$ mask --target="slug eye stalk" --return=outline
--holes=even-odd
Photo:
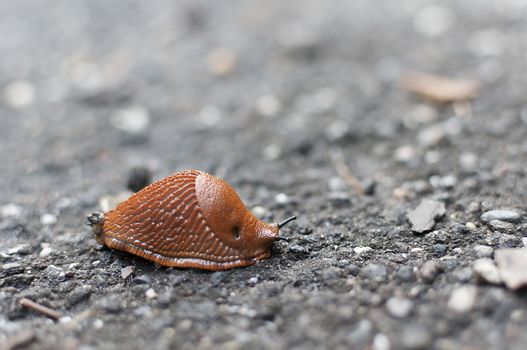
[[[295,220],[298,218],[295,216],[291,216],[290,218],[286,219],[279,223],[277,225],[279,229],[281,228],[290,222]]]

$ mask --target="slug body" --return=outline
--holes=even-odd
[[[279,228],[284,224],[267,224],[257,219],[244,205],[232,187],[222,179],[197,170],[187,170],[175,174],[151,184],[133,195],[127,200],[105,214],[97,213],[88,216],[88,224],[90,224],[98,242],[112,248],[132,253],[165,266],[214,270],[224,270],[236,267],[252,265],[259,260],[269,258],[273,242],[279,238]]]

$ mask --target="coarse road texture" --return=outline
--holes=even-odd
[[[380,1],[96,1],[2,0],[0,12],[0,347],[24,349],[405,349],[524,349],[527,342],[527,292],[508,289],[495,273],[494,250],[523,247],[527,233],[527,2],[522,0]],[[271,258],[250,267],[218,272],[164,268],[134,256],[100,247],[84,224],[86,215],[126,194],[130,174],[142,174],[133,168],[147,168],[155,181],[181,169],[197,168],[227,179],[254,213],[272,223],[296,214],[299,218],[282,231],[291,240],[276,242]],[[406,71],[418,71],[480,81],[482,91],[473,101],[437,106],[402,90],[399,77]],[[419,207],[424,227],[435,224],[430,232],[414,233],[405,214]],[[23,297],[49,308],[48,315],[20,304]]]

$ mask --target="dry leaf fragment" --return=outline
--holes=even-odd
[[[408,72],[402,76],[401,83],[402,87],[408,91],[437,103],[444,104],[469,100],[477,96],[479,92],[479,82],[474,80],[466,79],[459,79],[436,75],[416,72]]]

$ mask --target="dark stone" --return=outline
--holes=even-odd
[[[150,184],[152,180],[152,174],[150,170],[145,167],[139,166],[131,169],[128,176],[127,184],[127,188],[134,192],[138,192],[139,191]]]

